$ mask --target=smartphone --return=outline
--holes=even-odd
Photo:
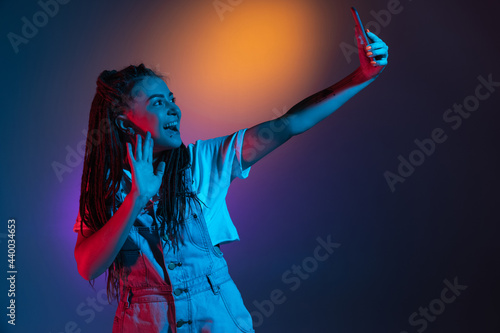
[[[364,40],[365,46],[369,44],[370,42],[367,35],[366,34],[365,28],[364,28],[358,13],[355,7],[351,7],[351,11],[354,19],[357,25],[359,25],[360,29],[361,29],[362,35],[361,35]]]

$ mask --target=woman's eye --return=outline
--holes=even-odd
[[[160,99],[154,102],[154,104],[155,106],[164,105],[164,100]],[[174,97],[173,97],[170,102],[173,103],[177,102],[176,101],[176,98]]]

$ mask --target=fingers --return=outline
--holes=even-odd
[[[388,52],[388,47],[382,40],[372,32],[370,32],[367,28],[365,33],[365,31],[358,14],[355,8],[351,6],[351,10],[355,23],[355,32],[359,51],[360,59],[362,63],[368,59],[369,59],[372,66],[384,66],[387,64]],[[364,52],[367,58],[362,57],[362,52]]]
[[[151,137],[151,134],[148,130],[146,136],[143,143],[142,135],[138,134],[137,133],[136,137],[135,158],[132,152],[133,148],[131,143],[127,143],[127,150],[128,154],[133,162],[136,162],[144,159],[147,163],[152,163],[153,159],[153,149],[154,145],[153,140]]]
[[[371,59],[371,64],[374,66],[382,66],[387,64],[388,52],[389,47],[379,38],[375,35],[373,33],[369,32],[379,40],[372,43],[368,44],[365,48],[366,55]]]
[[[142,139],[141,135],[137,134],[136,135],[135,159],[138,161],[138,160],[142,160]]]
[[[156,174],[160,176],[163,176],[165,169],[166,163],[164,161],[160,161],[160,162],[157,167]]]
[[[381,55],[383,55],[387,54],[387,52],[385,48],[383,49],[378,49],[374,50],[372,49],[366,54],[370,57],[373,57]]]
[[[383,41],[377,36],[372,32],[371,33],[368,29],[367,34],[367,36],[372,40],[374,41],[372,42],[382,42],[383,44]]]
[[[153,161],[153,151],[154,145],[154,141],[151,137],[150,142],[150,151],[148,159],[148,163],[152,163]]]
[[[152,152],[151,145],[151,135],[149,131],[147,131],[146,137],[144,141],[144,143],[143,158],[149,163],[151,163],[152,158],[151,157],[151,150]]]
[[[370,51],[387,47],[388,49],[388,46],[383,42],[374,42],[369,44],[368,44],[366,48],[370,50]]]
[[[127,148],[127,156],[130,166],[132,166],[135,161],[134,156],[132,151],[132,147],[131,143],[127,142],[126,144]]]
[[[376,60],[372,60],[371,63],[372,65],[377,66],[383,66],[387,65],[388,61],[387,62],[387,58],[383,58],[385,59]]]

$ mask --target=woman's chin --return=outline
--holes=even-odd
[[[180,147],[182,145],[182,141],[179,134],[171,136],[169,135],[159,142],[154,142],[155,150],[158,149],[164,150],[173,149]]]

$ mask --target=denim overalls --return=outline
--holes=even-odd
[[[251,316],[244,304],[240,293],[228,272],[227,264],[219,247],[212,244],[200,205],[194,207],[186,206],[185,228],[180,233],[185,245],[179,244],[180,249],[174,254],[169,242],[164,241],[159,232],[159,224],[156,220],[156,212],[159,196],[155,195],[136,220],[118,256],[121,264],[120,273],[120,285],[121,295],[114,319],[112,333],[143,332],[147,333],[154,332],[214,332],[218,333],[231,332],[254,332]],[[192,189],[192,177],[191,168],[187,167],[185,175],[188,187]]]

